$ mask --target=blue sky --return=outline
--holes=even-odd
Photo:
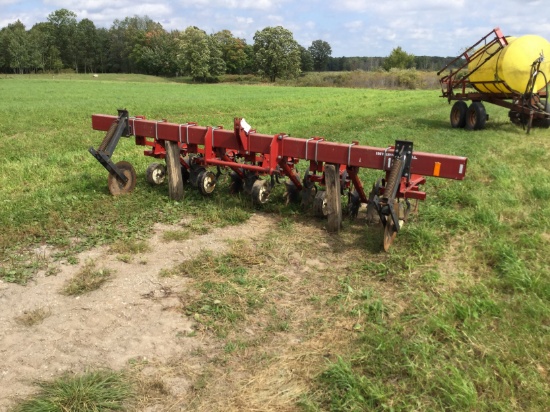
[[[322,39],[331,45],[333,57],[348,56],[387,56],[394,47],[401,46],[406,52],[418,55],[454,56],[496,27],[500,27],[505,35],[537,34],[550,40],[550,0],[337,0],[175,0],[170,2],[146,0],[0,0],[0,28],[18,20],[22,21],[29,30],[34,23],[45,21],[50,13],[61,8],[69,9],[77,14],[77,20],[87,18],[93,21],[97,27],[110,27],[114,20],[136,15],[147,16],[163,25],[166,30],[181,30],[193,25],[211,33],[226,29],[252,45],[255,32],[269,26],[282,26],[291,31],[296,41],[306,48],[315,40]]]

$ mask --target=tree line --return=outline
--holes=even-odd
[[[66,9],[59,9],[48,15],[46,22],[37,23],[28,30],[19,20],[0,30],[0,73],[18,73],[59,72],[63,70],[71,70],[78,73],[137,73],[164,76],[189,76],[198,81],[216,81],[222,74],[258,74],[272,81],[281,78],[295,78],[302,72],[315,71],[340,71],[388,69],[388,62],[395,60],[393,67],[433,70],[440,67],[440,58],[428,57],[417,58],[404,52],[401,48],[394,49],[389,57],[347,57],[333,58],[331,47],[325,40],[315,40],[307,49],[295,41],[291,32],[281,26],[269,27],[255,33],[252,44],[247,44],[246,40],[234,36],[228,29],[209,34],[197,27],[191,26],[182,31],[177,30],[167,31],[158,23],[145,16],[136,16],[114,21],[109,29],[96,27],[93,21],[86,18],[78,21],[75,13]]]

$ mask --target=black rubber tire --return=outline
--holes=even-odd
[[[124,161],[119,161],[116,165],[121,171],[128,180],[125,184],[118,180],[115,174],[109,174],[108,179],[108,186],[110,193],[114,196],[116,196],[129,193],[134,190],[136,185],[137,177],[135,170],[131,163]]]
[[[258,179],[254,183],[251,190],[251,195],[253,202],[257,205],[262,205],[267,203],[268,201],[271,190],[271,187],[268,180]]]
[[[146,179],[149,184],[154,185],[159,185],[163,184],[166,180],[166,174],[167,170],[164,164],[157,163],[151,163],[148,167],[146,171]]]
[[[328,204],[326,198],[326,191],[318,191],[314,199],[313,204],[313,209],[315,216],[323,218],[326,218],[328,215]]]
[[[206,170],[204,167],[200,166],[193,166],[195,167],[191,167],[190,173],[189,182],[192,187],[197,187],[198,189],[199,183],[199,176]]]
[[[216,180],[217,182],[216,176],[212,171],[204,170],[199,173],[197,180],[197,183],[199,191],[203,196],[210,196],[213,192],[216,186]]]
[[[466,119],[465,130],[480,130],[484,128],[486,123],[487,117],[486,111],[484,105],[480,102],[473,102],[468,109],[466,115]]]
[[[466,124],[466,116],[468,109],[466,102],[462,101],[456,101],[453,106],[450,113],[450,121],[452,128],[464,128]]]

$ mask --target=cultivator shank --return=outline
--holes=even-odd
[[[397,141],[394,146],[379,148],[360,145],[356,142],[346,144],[327,141],[321,137],[305,139],[291,137],[283,133],[269,135],[257,133],[244,119],[234,118],[233,130],[190,123],[178,124],[129,116],[127,111],[120,110],[118,116],[96,114],[92,116],[92,129],[107,132],[105,139],[97,150],[90,148],[91,152],[110,173],[109,190],[114,194],[131,192],[135,185],[135,173],[127,162],[112,163],[111,156],[121,136],[134,136],[137,145],[146,146],[145,155],[166,160],[167,167],[160,163],[152,163],[147,170],[147,180],[153,184],[160,184],[168,174],[171,198],[180,200],[183,196],[183,182],[188,181],[204,195],[209,195],[214,191],[218,177],[223,169],[230,169],[232,192],[245,191],[257,205],[267,203],[272,188],[280,178],[286,177],[287,201],[301,201],[304,206],[312,206],[317,215],[325,216],[339,209],[330,205],[339,204],[341,196],[326,197],[329,191],[318,190],[319,186],[326,186],[326,166],[334,167],[338,176],[339,193],[348,193],[348,212],[356,216],[361,204],[367,204],[384,225],[386,234],[384,244],[386,251],[406,219],[410,206],[410,199],[424,200],[427,195],[418,188],[425,183],[425,175],[460,180],[465,176],[467,158],[412,151],[413,143],[406,141]],[[385,177],[379,180],[367,196],[359,176],[361,167],[385,171]],[[302,178],[295,165],[301,160],[310,162]]]

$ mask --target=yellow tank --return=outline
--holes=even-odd
[[[469,76],[469,80],[478,91],[485,93],[507,93],[514,92],[522,94],[526,91],[527,84],[529,80],[532,63],[543,53],[545,59],[540,66],[540,71],[544,73],[550,82],[550,43],[545,39],[536,35],[526,35],[517,38],[513,37],[506,37],[508,45],[504,47],[487,61],[483,63],[489,54],[497,49],[498,45],[491,46],[468,64],[469,73],[480,65],[478,70]],[[546,86],[544,76],[538,75],[534,90],[538,91]],[[499,82],[494,84],[490,82]]]

